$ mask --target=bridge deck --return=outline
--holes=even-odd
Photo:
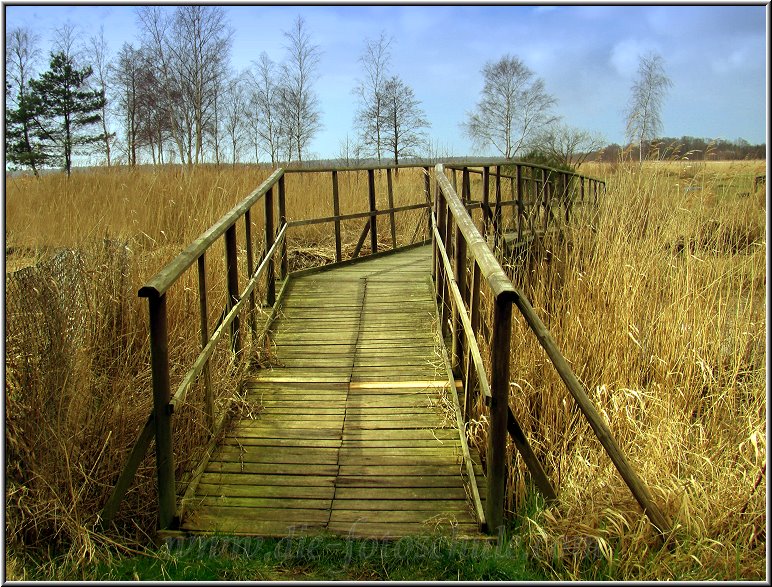
[[[263,409],[256,417],[239,419],[216,449],[197,486],[180,528],[185,531],[280,536],[295,532],[329,531],[336,534],[375,537],[393,537],[438,531],[470,536],[479,535],[462,474],[461,446],[448,394],[447,370],[437,349],[436,312],[430,278],[431,248],[423,247],[291,279],[271,338],[275,350],[274,367],[262,370],[248,383],[249,399],[259,401]],[[484,483],[480,466],[475,466],[478,483]]]

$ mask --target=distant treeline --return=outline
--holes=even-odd
[[[729,160],[766,159],[766,144],[753,145],[741,138],[734,141],[722,139],[699,138],[688,136],[679,138],[663,137],[644,145],[644,158],[676,159],[681,158],[691,160]],[[627,156],[637,160],[639,156],[639,149],[637,145],[625,147],[618,144],[611,144],[594,154],[590,159],[609,162],[618,161],[623,152]]]

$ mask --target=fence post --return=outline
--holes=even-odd
[[[464,166],[462,173],[462,201],[464,204],[468,204],[470,200],[471,196],[470,191],[470,176],[469,172],[468,167]]]
[[[481,197],[482,205],[482,236],[487,241],[490,218],[489,193],[490,173],[490,167],[485,166],[483,169],[483,176],[482,199]]]
[[[177,525],[176,506],[176,496],[172,442],[171,413],[169,408],[170,394],[166,295],[148,297],[149,304],[151,360],[155,430],[156,459],[159,509],[159,529],[170,529]]]
[[[427,218],[428,234],[431,235],[432,233],[431,208],[431,192],[430,171],[430,167],[424,167],[424,185],[425,197],[428,205],[427,210]]]
[[[498,294],[494,301],[493,330],[491,345],[491,387],[490,424],[488,436],[488,454],[486,519],[489,533],[497,533],[503,524],[506,479],[505,472],[509,384],[509,361],[511,338],[512,314],[512,299],[506,295]]]
[[[500,236],[503,236],[502,215],[502,210],[501,203],[502,198],[501,189],[501,166],[496,166],[495,195],[495,203],[493,223],[494,233],[494,248],[498,244]]]
[[[392,249],[396,249],[396,234],[394,206],[394,200],[391,167],[386,169],[387,177],[387,189],[388,203],[390,210],[390,228],[392,243]]]
[[[245,238],[247,258],[247,279],[251,280],[255,269],[254,264],[254,259],[251,224],[251,210],[246,210],[244,215],[245,223]],[[257,333],[254,288],[249,297],[249,319],[251,335],[253,341]]]
[[[466,299],[467,294],[466,265],[466,241],[461,230],[456,223],[454,239],[455,259],[454,270],[456,282],[459,290],[462,302]],[[463,371],[462,359],[464,355],[464,333],[463,324],[460,319],[454,313],[453,320],[452,366],[457,370],[456,376]],[[462,303],[456,310],[458,314],[467,310]]]
[[[225,237],[228,298],[226,307],[228,312],[239,301],[238,276],[236,234],[236,228],[235,224],[226,230]],[[241,350],[239,317],[235,316],[231,326],[231,349],[234,354],[238,354]]]
[[[279,179],[278,183],[279,203],[278,201],[279,211],[279,229],[283,228],[286,223],[286,200],[285,177],[283,174]],[[287,243],[286,233],[282,242],[280,256],[280,279],[282,280],[286,279],[288,272]]]
[[[341,224],[339,219],[340,213],[339,197],[338,174],[337,170],[332,170],[332,177],[333,214],[336,218],[334,221],[336,258],[336,262],[341,262],[342,258],[341,246]]]
[[[202,349],[209,343],[208,324],[208,310],[205,259],[205,253],[202,253],[198,259],[199,307],[200,305],[200,331],[201,345]],[[214,400],[208,360],[203,367],[203,379],[205,391],[207,424],[210,431],[210,436],[214,431]]]
[[[375,214],[376,210],[376,197],[375,190],[374,169],[368,169],[368,192],[370,211],[371,212],[370,221],[371,254],[375,254],[378,250],[377,219]]]
[[[266,269],[266,306],[273,306],[275,302],[275,276],[273,255],[268,252],[274,243],[274,211],[273,188],[271,187],[265,192],[265,247],[266,255],[270,255]]]

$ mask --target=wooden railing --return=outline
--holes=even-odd
[[[492,234],[495,249],[507,234],[516,243],[542,236],[553,226],[560,228],[569,222],[575,206],[587,204],[597,205],[599,199],[605,192],[605,182],[597,178],[535,164],[512,161],[490,160],[460,164],[445,165],[446,169],[452,171],[452,184],[455,191],[459,193],[459,173],[461,177],[460,197],[470,212],[480,207],[482,213],[481,232],[485,238]],[[471,174],[481,176],[479,191],[472,189]],[[514,169],[514,175],[504,173],[501,168]],[[506,222],[508,216],[505,212],[507,208],[511,209],[510,222]]]
[[[160,530],[177,527],[180,516],[173,449],[172,416],[185,403],[189,390],[200,380],[205,391],[204,412],[210,439],[223,426],[226,411],[216,415],[209,363],[217,344],[225,332],[229,332],[231,353],[238,359],[242,353],[240,314],[246,309],[253,341],[269,328],[281,295],[276,292],[277,283],[288,276],[287,235],[290,230],[319,223],[333,223],[337,263],[343,261],[341,223],[347,220],[367,219],[352,257],[360,256],[366,237],[370,236],[370,255],[379,252],[378,218],[388,214],[391,249],[398,247],[395,215],[415,210],[428,210],[430,206],[429,167],[421,166],[424,178],[422,194],[414,194],[421,201],[395,208],[393,173],[416,166],[408,165],[379,167],[371,166],[337,169],[277,169],[255,190],[180,253],[139,290],[139,296],[148,299],[153,402],[153,408],[101,513],[102,524],[111,523],[154,437],[155,443]],[[169,292],[195,263],[197,267],[199,320],[201,349],[172,394],[170,376],[169,319],[167,309]],[[331,216],[304,220],[288,221],[286,175],[295,173],[331,174]],[[213,333],[209,334],[210,301],[208,297],[206,258],[220,239],[224,239],[227,292],[224,311]],[[366,171],[368,176],[367,205],[365,210],[347,214],[340,214],[338,174]],[[255,269],[254,207],[263,199],[262,258]],[[241,222],[244,226],[247,279],[242,289],[239,273],[239,249],[237,241],[237,227]],[[379,169],[386,172],[388,207],[378,209],[375,174]],[[264,281],[264,299],[262,305],[257,303],[255,293],[258,283]],[[410,242],[415,241],[422,226],[428,230],[428,218],[417,223]],[[258,312],[262,313],[271,310],[261,330],[257,324]],[[277,254],[279,258],[278,281],[275,268]]]
[[[424,185],[417,202],[395,207],[392,172],[411,165],[336,169],[278,170],[167,265],[140,289],[139,295],[148,299],[149,312],[153,407],[102,514],[103,523],[111,522],[151,442],[155,438],[160,530],[174,528],[180,520],[174,462],[172,416],[184,402],[194,382],[201,381],[205,391],[205,417],[211,438],[223,424],[225,414],[216,415],[208,366],[216,345],[225,332],[229,333],[231,350],[238,359],[242,346],[239,314],[246,310],[253,339],[269,328],[282,294],[276,292],[277,283],[288,276],[287,232],[314,224],[331,223],[335,241],[335,262],[343,262],[341,222],[365,218],[365,224],[351,257],[358,257],[369,234],[371,255],[384,248],[398,248],[395,214],[426,209],[426,222],[419,218],[410,242],[415,241],[422,227],[427,228],[434,243],[433,274],[444,333],[450,336],[453,369],[464,383],[463,417],[468,421],[474,402],[481,399],[489,413],[487,468],[488,482],[487,511],[479,516],[489,531],[496,532],[503,522],[507,432],[523,457],[540,491],[549,499],[555,499],[555,492],[508,405],[510,345],[513,303],[520,310],[630,488],[656,527],[666,531],[668,524],[625,459],[562,355],[526,299],[513,286],[466,209],[476,203],[461,201],[440,164],[435,169],[435,192],[432,204],[429,168],[422,166]],[[198,274],[199,322],[201,350],[171,394],[169,332],[166,300],[172,287],[196,263]],[[288,221],[286,175],[297,172],[330,174],[331,216]],[[224,239],[227,294],[225,311],[214,331],[209,335],[206,257],[218,240]],[[339,174],[367,171],[367,209],[340,214]],[[256,268],[253,208],[263,199],[262,256]],[[237,224],[244,222],[247,279],[241,290],[238,268]],[[388,207],[378,209],[375,175],[380,170],[385,172]],[[388,215],[390,247],[379,245],[378,219]],[[500,205],[491,210],[484,192],[479,203],[491,224],[496,220]],[[525,202],[528,181],[520,171],[516,199]],[[257,304],[255,293],[259,280],[264,280],[264,304]],[[490,366],[487,372],[479,341],[486,341]],[[261,331],[257,325],[257,315],[271,309]],[[461,167],[467,187],[472,168]],[[483,185],[491,175],[482,161]],[[495,171],[496,185],[508,176]],[[540,191],[549,190],[542,175]],[[278,279],[274,268],[279,255]],[[494,234],[503,233],[500,223]]]
[[[512,306],[516,306],[533,332],[615,466],[656,529],[663,535],[671,526],[653,501],[648,490],[625,457],[547,329],[523,294],[514,287],[467,211],[467,205],[460,199],[440,163],[435,169],[435,189],[433,223],[433,244],[434,254],[433,275],[444,334],[450,338],[452,367],[462,382],[464,391],[464,420],[468,423],[475,402],[481,399],[488,417],[487,480],[488,491],[485,516],[488,532],[496,532],[503,522],[506,481],[505,472],[507,431],[523,458],[537,487],[549,501],[555,499],[556,494],[509,406],[510,344],[512,333]],[[489,351],[489,374],[486,369],[478,341],[484,341]]]

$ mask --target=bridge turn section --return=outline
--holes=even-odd
[[[407,535],[437,533],[474,537],[481,535],[469,498],[469,481],[463,474],[461,442],[451,399],[446,366],[439,350],[437,315],[430,278],[431,247],[420,247],[291,278],[271,335],[271,367],[260,369],[248,384],[248,400],[261,406],[259,413],[240,417],[229,429],[198,480],[180,527],[184,532],[282,536],[326,531],[343,536],[395,538]],[[474,472],[479,485],[485,481],[478,463]]]

